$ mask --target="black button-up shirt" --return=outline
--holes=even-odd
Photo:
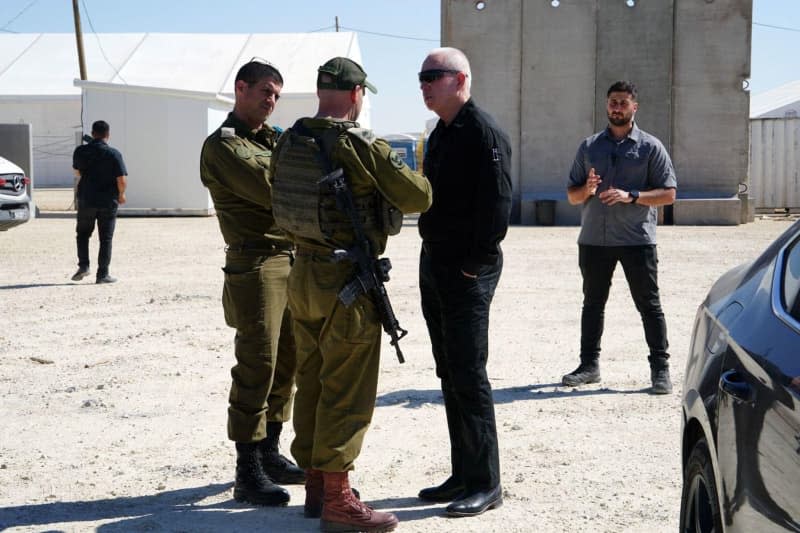
[[[596,194],[588,198],[582,206],[582,222],[578,242],[582,245],[605,246],[628,246],[656,244],[657,211],[656,207],[632,203],[603,204],[598,197],[599,193],[612,186],[626,191],[635,190],[644,191],[662,188],[677,188],[677,181],[672,163],[666,149],[656,137],[643,131],[634,123],[633,128],[624,139],[614,139],[608,128],[585,139],[579,147],[569,176],[568,187],[581,186],[586,183],[589,169],[594,168],[602,180]]]
[[[493,118],[480,108],[470,99],[462,107],[449,126],[440,120],[429,138],[424,163],[424,174],[430,180],[433,190],[433,204],[428,211],[420,215],[418,226],[425,247],[435,256],[444,257],[461,265],[462,271],[476,274],[480,265],[493,265],[500,255],[500,243],[506,234],[510,218],[512,189],[510,176],[511,148],[507,135],[498,127]]]
[[[96,139],[87,144],[77,147],[73,154],[73,168],[81,172],[77,190],[79,208],[112,208],[118,206],[119,191],[117,181],[117,177],[126,176],[127,172],[121,153],[107,144],[104,140]]]

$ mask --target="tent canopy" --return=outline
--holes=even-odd
[[[784,116],[785,111],[794,110],[800,110],[800,79],[758,94],[751,95],[750,102],[750,118],[764,118],[775,117],[780,118]]]
[[[84,45],[87,76],[89,81],[225,94],[232,95],[235,75],[240,66],[254,57],[263,58],[277,66],[285,80],[284,93],[316,93],[316,67],[330,57],[345,56],[361,63],[360,51],[355,32],[331,33],[221,34],[119,33],[84,34]],[[80,78],[75,35],[70,33],[0,34],[0,96],[80,96],[80,88],[73,85],[73,79]]]

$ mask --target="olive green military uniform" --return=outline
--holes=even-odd
[[[230,113],[227,119],[204,143],[201,155],[201,180],[210,192],[226,247],[225,276],[222,300],[226,324],[236,329],[235,342],[236,365],[231,369],[232,383],[229,399],[228,420],[228,437],[237,442],[255,442],[266,438],[266,422],[285,422],[291,417],[294,372],[296,367],[295,351],[286,292],[291,256],[291,244],[283,233],[275,227],[271,209],[271,193],[268,176],[271,155],[279,133],[267,125],[254,132]]]
[[[348,249],[353,243],[353,230],[340,224],[328,239],[311,239],[289,233],[297,247],[297,259],[289,278],[288,299],[293,318],[298,361],[294,424],[296,436],[290,449],[299,467],[332,472],[351,471],[355,458],[359,455],[364,436],[372,418],[376,397],[382,329],[375,304],[363,293],[348,308],[338,300],[337,294],[353,277],[356,268],[350,261],[332,262],[333,249]],[[305,118],[301,123],[317,137],[331,139],[330,159],[333,166],[343,168],[354,197],[380,196],[403,213],[424,212],[433,201],[430,183],[403,163],[389,145],[355,123],[319,118]],[[290,174],[293,163],[287,149],[290,129],[276,146],[271,175]],[[376,257],[385,250],[387,231],[367,222],[364,228]],[[277,211],[281,199],[276,191],[274,200]],[[335,128],[340,135],[330,135],[330,128]]]

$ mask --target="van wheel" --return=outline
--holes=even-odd
[[[695,445],[691,453],[685,469],[681,503],[680,521],[681,525],[680,531],[684,533],[722,533],[721,517],[718,502],[717,490],[709,450],[705,439],[701,439]]]

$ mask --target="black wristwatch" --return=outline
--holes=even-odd
[[[631,203],[634,204],[637,202],[640,196],[640,191],[636,190],[631,190],[630,189],[629,194],[632,199]]]

